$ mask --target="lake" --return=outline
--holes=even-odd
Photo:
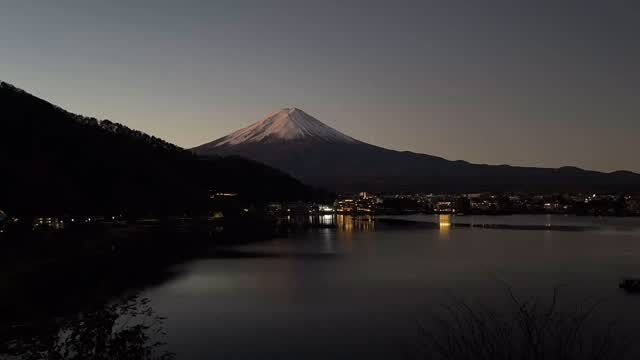
[[[439,223],[437,227],[393,226],[365,218],[360,220],[345,216],[320,218],[321,223],[338,225],[336,229],[317,229],[297,232],[286,238],[222,249],[224,256],[205,257],[173,267],[171,277],[163,283],[144,289],[140,295],[149,298],[156,313],[167,317],[164,326],[169,349],[177,353],[177,359],[352,359],[356,358],[387,359],[403,358],[419,342],[417,323],[426,324],[454,297],[499,307],[505,303],[508,283],[519,297],[551,298],[554,287],[562,285],[559,300],[571,306],[580,302],[602,300],[598,317],[603,321],[620,320],[626,332],[639,331],[640,297],[623,293],[617,286],[622,276],[640,276],[640,218],[602,218],[563,216],[449,216],[413,215],[402,219]],[[564,225],[575,227],[576,231],[489,229],[475,227],[455,227],[459,224]]]

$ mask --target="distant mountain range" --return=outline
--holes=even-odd
[[[70,113],[9,84],[0,81],[0,209],[13,214],[135,214],[139,215],[180,214],[185,212],[204,211],[208,209],[209,191],[237,192],[251,201],[286,200],[306,198],[313,195],[312,189],[286,174],[257,162],[236,157],[202,158],[165,141],[108,120],[98,120]]]
[[[258,161],[282,170],[308,183],[340,191],[465,191],[623,191],[640,190],[640,175],[627,171],[607,173],[585,170],[574,167],[550,168],[519,167],[504,165],[486,165],[474,164],[463,161],[451,161],[435,156],[405,151],[396,151],[376,146],[357,140],[330,127],[301,110],[296,108],[285,108],[245,128],[209,143],[190,149],[196,154],[205,156],[222,155],[237,155]]]

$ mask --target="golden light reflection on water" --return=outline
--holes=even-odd
[[[340,231],[350,233],[355,231],[360,232],[368,232],[375,231],[375,223],[374,219],[370,216],[360,216],[356,217],[349,215],[344,215],[340,214],[336,216],[336,221],[337,227]]]
[[[339,214],[336,218],[337,225],[338,229],[344,232],[352,232],[353,230],[353,219],[351,216]]]
[[[452,223],[452,218],[450,214],[440,214],[438,218],[439,224],[441,229],[444,228],[450,228]]]
[[[439,232],[440,238],[446,238],[448,237],[451,230],[452,222],[452,216],[449,214],[440,214],[438,217],[439,228]]]

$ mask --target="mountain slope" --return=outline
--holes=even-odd
[[[328,126],[299,109],[295,108],[285,108],[266,117],[266,118],[211,143],[206,144],[198,148],[201,150],[244,144],[257,143],[276,143],[285,141],[290,142],[307,142],[346,143],[358,143],[358,141]]]
[[[609,174],[569,167],[557,169],[482,165],[459,161],[451,161],[430,155],[391,150],[358,141],[331,128],[298,109],[283,109],[252,125],[219,139],[192,149],[197,154],[208,156],[233,154],[256,160],[285,171],[308,183],[338,190],[354,191],[361,190],[390,191],[494,191],[517,190],[640,190],[640,175],[622,171]],[[299,117],[306,118],[303,126],[295,119]],[[312,123],[313,127],[305,126]]]
[[[206,209],[209,189],[239,192],[252,200],[287,199],[308,196],[311,189],[288,175],[259,163],[234,157],[203,159],[162,140],[107,120],[100,121],[70,113],[2,81],[0,88],[0,208],[15,213],[57,213],[61,212],[94,213],[176,213]]]

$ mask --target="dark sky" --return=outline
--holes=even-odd
[[[51,1],[5,0],[0,7],[0,78],[74,112],[114,120],[187,147],[207,142],[253,122],[282,107],[297,106],[331,126],[361,140],[399,150],[409,150],[481,163],[547,166],[573,165],[600,170],[631,169],[639,172],[638,139],[640,135],[640,7],[637,1],[454,1],[300,1],[159,1]]]

